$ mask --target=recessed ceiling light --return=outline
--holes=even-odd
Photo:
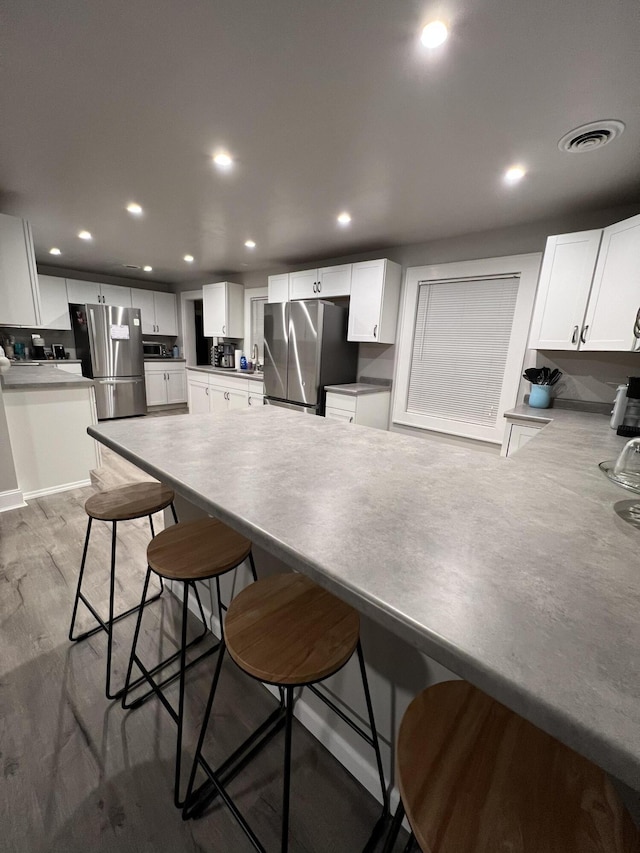
[[[60,255],[62,254],[60,249],[55,247],[54,247],[49,250],[49,252],[50,254],[55,255]]]
[[[149,265],[145,265],[142,269],[146,272],[151,272],[153,268]]]
[[[233,160],[231,156],[226,152],[220,152],[213,156],[214,163],[220,168],[225,169],[229,169],[233,164]]]
[[[346,212],[342,212],[342,213],[338,215],[337,220],[340,225],[345,226],[351,222],[351,218],[350,214]]]
[[[188,263],[193,263],[194,261],[194,257],[191,255],[188,254],[184,256],[183,260]]]
[[[247,240],[244,244],[246,248],[251,249],[252,249],[256,248],[256,244],[255,241],[251,240]]]
[[[128,212],[134,215],[141,215],[143,211],[142,207],[138,204],[134,202],[130,202],[126,208]]]
[[[421,40],[424,45],[429,48],[434,48],[439,46],[447,40],[448,36],[448,27],[441,21],[433,21],[426,25],[423,30],[421,36]]]
[[[505,182],[509,184],[516,184],[524,177],[526,173],[525,169],[519,166],[515,166],[509,168],[505,173],[504,178]]]
[[[92,240],[92,234],[85,230],[83,230],[78,233],[78,237],[81,239],[86,240]]]

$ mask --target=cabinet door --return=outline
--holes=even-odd
[[[317,292],[320,297],[328,297],[349,296],[351,291],[352,271],[352,264],[344,264],[342,265],[319,269],[318,272],[318,279]]]
[[[123,307],[132,307],[131,296],[131,288],[102,283],[100,286],[102,301],[105,304]]]
[[[227,389],[210,385],[209,391],[210,403],[210,411],[217,413],[225,412],[228,408],[227,393]]]
[[[537,349],[568,350],[578,350],[580,343],[580,334],[582,330],[601,238],[602,230],[552,236],[547,239],[540,275],[530,346]]]
[[[154,294],[156,333],[168,336],[176,336],[178,333],[178,328],[176,302],[176,298],[175,294],[155,291]]]
[[[294,272],[289,274],[289,291],[291,300],[318,298],[317,286],[318,284],[318,269]]]
[[[168,403],[183,403],[187,401],[186,376],[186,371],[182,369],[167,370],[166,393]]]
[[[97,304],[101,302],[100,293],[100,283],[70,279],[66,279],[67,289],[67,294],[69,303],[80,303]]]
[[[540,427],[534,427],[517,424],[510,425],[510,431],[506,455],[511,456],[527,444],[531,440],[535,437],[540,430]]]
[[[187,382],[188,386],[188,401],[189,413],[193,414],[202,413],[208,413],[210,410],[210,400],[208,383],[204,381],[188,378]]]
[[[247,401],[249,407],[262,407],[264,404],[264,395],[259,393],[249,392]]]
[[[249,404],[248,400],[249,396],[247,391],[227,390],[227,399],[228,409],[242,409],[247,408]]]
[[[603,236],[583,331],[581,350],[616,351],[631,351],[639,345],[634,330],[634,326],[640,310],[640,216],[636,216],[604,229]]]
[[[143,334],[152,334],[156,333],[155,309],[154,293],[153,291],[136,288],[131,288],[132,307],[139,308],[141,312],[141,325]]]
[[[40,295],[41,328],[56,330],[71,330],[71,321],[68,304],[66,282],[64,278],[39,274],[38,279]]]
[[[0,324],[31,326],[36,326],[40,321],[37,292],[37,278],[30,226],[27,222],[19,218],[0,213]]]
[[[268,277],[268,303],[280,303],[289,301],[289,274],[272,275]]]
[[[166,372],[160,371],[145,371],[146,401],[148,406],[162,405],[167,403],[167,391]]]
[[[348,327],[348,340],[364,342],[378,342],[378,333],[380,329],[385,260],[362,263],[358,263],[353,265]]]
[[[208,284],[203,286],[203,325],[204,335],[210,337],[224,337],[226,333],[227,317],[226,282],[217,282],[219,283]]]

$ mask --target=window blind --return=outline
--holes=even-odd
[[[489,426],[496,424],[519,285],[519,277],[491,277],[473,279],[419,283],[418,302],[409,381],[407,412]]]
[[[264,307],[267,302],[267,298],[256,298],[251,298],[251,348],[257,344],[258,346],[259,358],[262,363],[264,362]],[[246,355],[250,358],[250,353]]]

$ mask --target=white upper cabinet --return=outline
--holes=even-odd
[[[106,304],[125,307],[132,307],[131,298],[131,288],[103,283],[71,279],[67,279],[67,295],[69,303],[90,304]]]
[[[141,309],[141,325],[143,334],[160,334],[168,336],[176,336],[178,332],[176,298],[175,294],[136,288],[131,288],[132,307]]]
[[[578,350],[597,257],[603,230],[598,230],[551,236],[547,240],[540,275],[530,346],[537,349]]]
[[[71,324],[66,285],[66,279],[58,277],[45,275],[38,275],[41,314],[39,328],[57,330],[71,330]]]
[[[347,338],[351,341],[391,344],[395,341],[401,282],[401,266],[385,259],[356,263],[352,265],[351,292]]]
[[[637,348],[640,331],[635,325],[640,313],[640,215],[604,229],[583,331],[581,349],[595,351],[629,351]]]
[[[22,219],[4,214],[0,214],[0,325],[37,326],[40,322],[40,311],[38,285],[31,229],[29,223]]]
[[[289,296],[291,300],[320,298],[325,297],[329,298],[343,296],[350,296],[351,286],[352,264],[345,264],[330,267],[293,272],[289,274]]]
[[[204,336],[211,337],[244,338],[244,286],[229,282],[218,282],[203,286],[203,318]]]
[[[157,291],[154,291],[155,319],[158,334],[173,336],[178,335],[177,309],[176,294]]]
[[[289,301],[289,273],[274,275],[268,277],[268,303],[280,303]]]
[[[635,326],[640,309],[640,215],[600,230],[548,237],[542,266],[529,346],[536,349],[595,351],[629,351],[637,348],[640,330]]]

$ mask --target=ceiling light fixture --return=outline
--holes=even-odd
[[[226,152],[218,152],[213,158],[215,165],[222,169],[229,169],[233,164],[233,160],[231,156]]]
[[[513,166],[508,169],[505,173],[504,178],[505,182],[512,185],[518,183],[526,174],[525,169],[519,166]]]
[[[146,272],[151,272],[153,268],[149,265],[145,265],[142,269]]]
[[[54,247],[49,250],[49,252],[50,254],[55,255],[60,255],[62,254],[60,249],[55,247]]]
[[[194,261],[194,257],[191,255],[188,254],[184,256],[183,260],[188,263],[193,263]]]
[[[350,224],[351,220],[351,215],[347,212],[343,212],[337,216],[337,220],[340,225],[343,226]]]
[[[142,207],[138,204],[134,202],[130,202],[126,207],[127,211],[133,215],[141,215],[143,211]]]
[[[428,48],[434,48],[439,46],[447,40],[448,36],[448,27],[441,21],[433,21],[426,25],[422,30],[421,39],[422,44]]]
[[[256,244],[255,241],[251,240],[247,240],[244,244],[246,248],[251,249],[252,249],[256,248]]]
[[[78,233],[78,236],[80,239],[88,241],[93,239],[91,233],[85,230],[83,230]]]

